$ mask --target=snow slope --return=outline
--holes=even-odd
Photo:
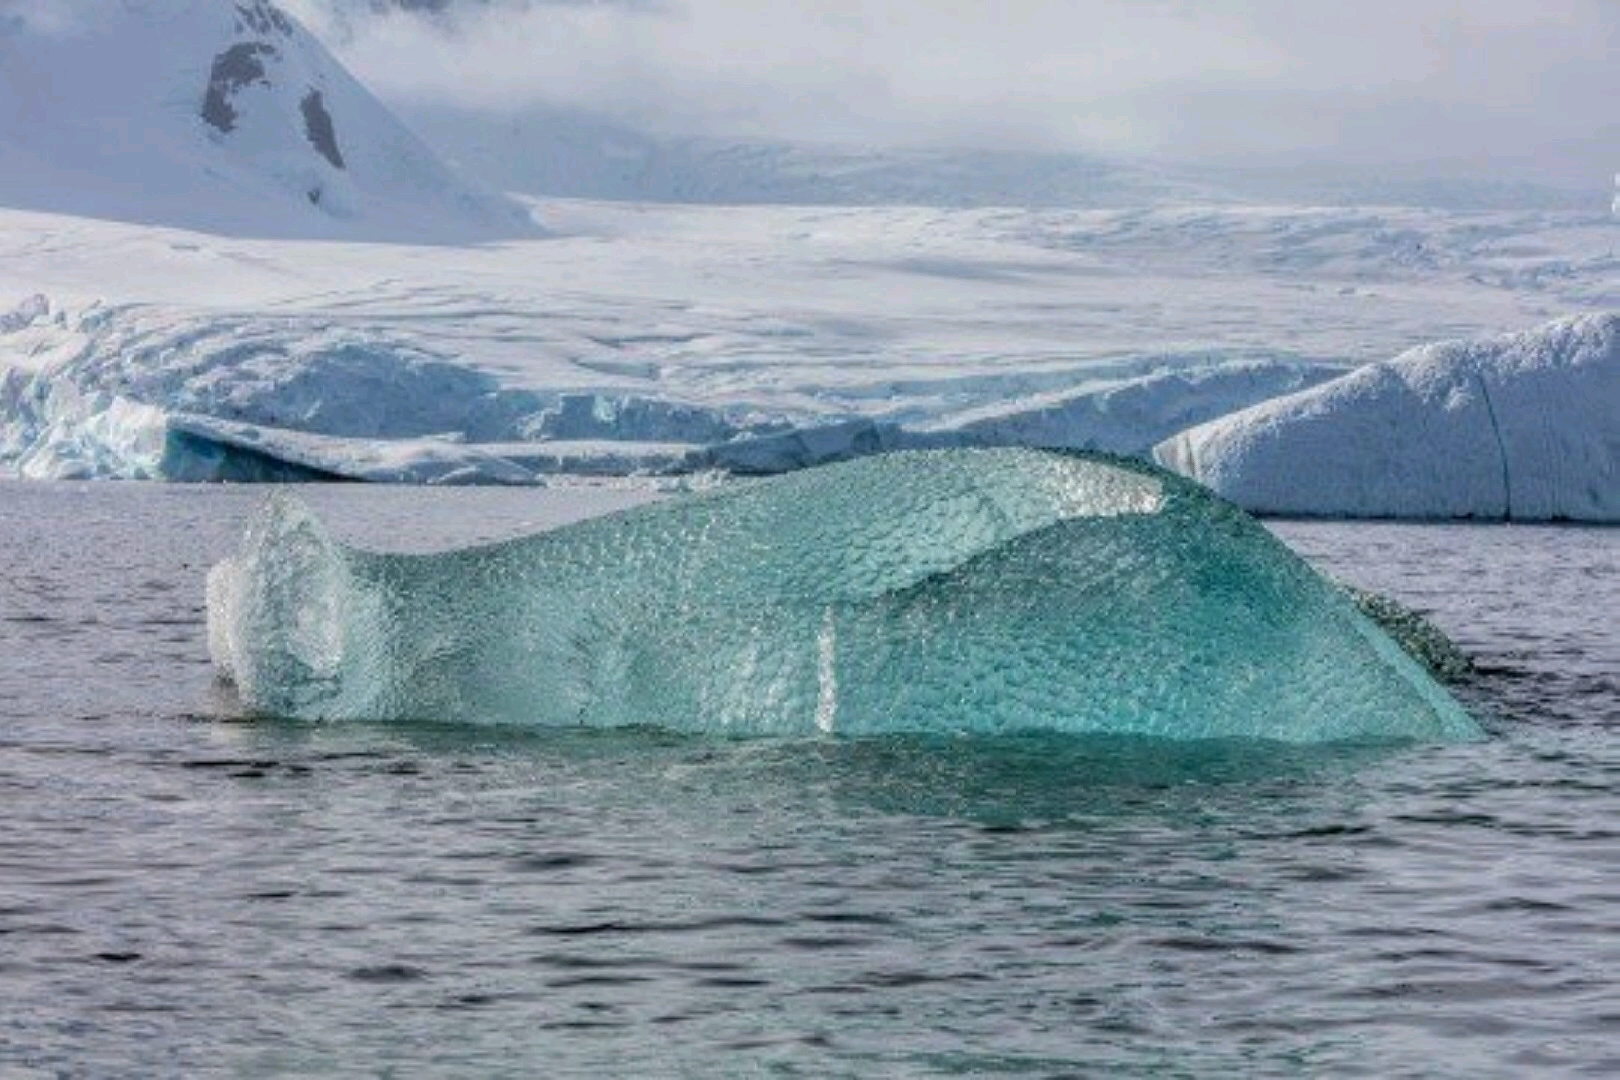
[[[27,5],[0,26],[0,205],[245,235],[465,242],[530,233],[534,226],[524,208],[456,174],[343,69],[317,40],[269,0],[92,0],[70,5]]]
[[[402,101],[397,106],[415,128],[471,173],[500,188],[539,196],[721,205],[877,206],[1111,208],[1203,201],[1222,197],[1213,185],[1146,165],[1078,154],[944,148],[891,148],[799,143],[776,139],[663,135],[577,108],[536,104],[507,111],[458,107],[451,103]]]
[[[1375,170],[1217,167],[1069,152],[950,147],[889,147],[795,142],[784,139],[678,135],[655,132],[581,108],[539,103],[511,109],[467,107],[441,101],[399,100],[393,107],[420,133],[470,173],[497,187],[538,196],[721,205],[1005,207],[1065,209],[1106,209],[1206,205],[1402,206],[1415,208],[1599,211],[1606,203],[1606,190],[1599,184],[1573,191],[1531,183],[1473,178],[1403,178]]]
[[[776,471],[887,447],[1015,444],[1143,452],[1182,429],[1314,385],[1423,341],[1525,326],[1562,312],[1620,309],[1613,223],[1604,215],[1205,207],[1049,212],[904,208],[704,208],[549,201],[536,208],[556,232],[545,238],[473,247],[263,241],[0,210],[0,473],[38,477],[266,478],[294,474],[415,482],[547,482],[557,476]]]
[[[1159,461],[1203,483],[1248,509],[1264,513],[1362,517],[1457,517],[1516,520],[1620,521],[1620,313],[1561,319],[1531,331],[1475,341],[1453,341],[1415,349],[1387,363],[1368,365],[1332,382],[1204,424],[1164,442],[1154,451]]]

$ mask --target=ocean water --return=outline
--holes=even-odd
[[[246,721],[213,680],[204,645],[203,573],[232,547],[260,489],[0,484],[0,1077],[1355,1076],[1613,1076],[1620,1064],[1620,529],[1277,523],[1276,532],[1326,571],[1424,610],[1477,658],[1481,671],[1457,691],[1491,736],[1468,745],[1313,750],[1062,739],[731,741],[660,734]],[[339,488],[307,492],[347,537],[416,550],[508,535],[637,498],[633,493]]]

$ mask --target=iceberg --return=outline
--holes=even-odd
[[[1386,363],[1369,365],[1333,381],[1231,414],[1175,435],[1154,449],[1157,460],[1255,513],[1309,516],[1620,522],[1620,314],[1606,313],[1557,320],[1530,331],[1482,340],[1444,342],[1412,350]]]
[[[1155,466],[1120,459],[1009,448],[896,452],[727,486],[500,543],[427,555],[369,553],[337,543],[299,502],[278,495],[250,528],[240,551],[208,575],[209,651],[249,713],[298,719],[613,726],[651,725],[688,732],[752,735],[1052,732],[1316,742],[1476,737],[1478,729],[1447,692],[1345,596],[1241,511]]]

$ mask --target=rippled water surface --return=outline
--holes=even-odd
[[[1612,1076],[1620,1073],[1620,530],[1282,523],[1275,530],[1325,570],[1431,613],[1482,666],[1459,693],[1492,734],[1474,745],[1309,751],[1098,740],[719,741],[662,735],[242,722],[212,680],[203,639],[202,580],[263,494],[253,489],[0,484],[0,1076],[1426,1076]],[[518,532],[629,496],[323,487],[309,495],[351,537],[416,549]]]

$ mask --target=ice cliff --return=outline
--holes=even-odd
[[[426,332],[447,320],[369,319],[294,312],[205,312],[154,305],[95,305],[69,312],[36,295],[0,313],[0,474],[39,479],[119,478],[187,481],[321,478],[410,483],[541,483],[555,475],[773,474],[895,449],[1020,446],[1151,456],[1255,512],[1328,516],[1616,521],[1620,510],[1620,315],[1587,315],[1508,337],[1433,345],[1349,372],[1284,357],[1220,355],[1137,359],[1076,370],[1073,385],[993,374],[903,385],[874,400],[779,392],[748,398],[683,394],[664,380],[569,370],[528,383],[477,353],[483,342]]]
[[[1446,693],[1349,600],[1244,514],[1184,481],[1146,466],[1027,449],[902,452],[722,488],[496,545],[420,556],[370,554],[336,544],[301,506],[283,497],[271,503],[236,556],[213,569],[207,585],[211,655],[253,713],[326,721],[416,719],[544,725],[654,725],[691,732],[754,734],[1059,731],[1192,738],[1244,737],[1296,742],[1469,738],[1478,730]]]
[[[643,388],[529,389],[503,381],[491,368],[411,329],[422,320],[374,324],[358,319],[290,313],[200,312],[149,305],[96,305],[70,313],[37,295],[0,314],[0,473],[35,479],[115,478],[184,481],[326,478],[412,483],[537,483],[554,474],[771,474],[895,448],[1012,444],[1144,455],[1154,443],[1187,425],[1328,378],[1334,369],[1273,357],[1190,359],[1171,371],[1150,362],[1102,371],[1080,386],[1019,396],[988,375],[978,391],[985,403],[910,408],[909,416],[864,415],[769,401],[740,404],[652,396]]]
[[[1314,516],[1620,522],[1620,313],[1565,318],[1524,333],[1419,347],[1388,362],[1362,367],[1336,380],[1196,426],[1158,445],[1156,459],[1255,513]]]

